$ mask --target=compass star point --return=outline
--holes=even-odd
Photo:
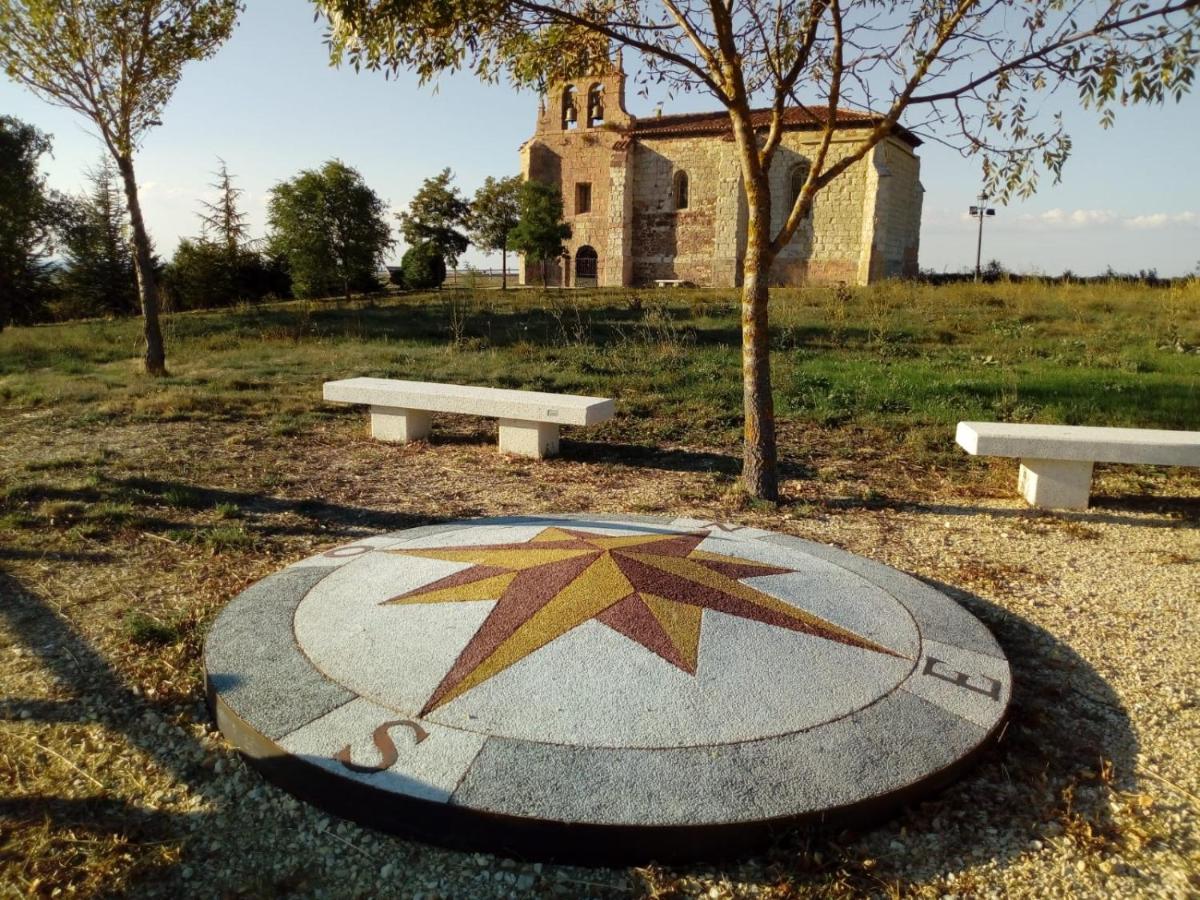
[[[794,570],[698,549],[708,532],[677,532],[628,535],[599,534],[549,526],[525,542],[470,547],[414,548],[389,552],[471,565],[464,569],[386,601],[401,604],[495,600],[495,604],[420,712],[425,716],[473,689],[592,619],[634,641],[691,676],[697,672],[703,611],[712,610],[895,657],[897,653],[741,581],[749,578],[788,573]]]

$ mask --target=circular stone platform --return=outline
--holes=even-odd
[[[221,729],[268,778],[335,814],[430,840],[518,854],[602,861],[723,856],[755,845],[781,824],[849,817],[869,820],[946,783],[997,730],[1010,698],[1011,676],[1005,656],[984,625],[942,593],[894,569],[830,547],[751,528],[685,519],[548,516],[460,521],[363,539],[290,566],[235,597],[213,625],[204,653],[209,697]]]

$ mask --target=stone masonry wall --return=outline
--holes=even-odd
[[[617,67],[605,73],[554,87],[540,104],[535,136],[522,147],[522,174],[525,179],[540,180],[561,187],[565,220],[573,234],[564,244],[569,254],[568,260],[548,265],[548,284],[576,285],[576,252],[586,245],[597,251],[597,285],[618,286],[629,282],[627,177],[625,169],[628,141],[624,133],[633,121],[624,107],[624,73]],[[590,123],[590,95],[593,89],[602,91],[603,122]],[[522,284],[540,283],[540,265],[522,263]],[[579,184],[590,184],[590,208],[585,211],[578,207]],[[565,121],[566,96],[574,91],[575,119],[571,122]]]
[[[720,176],[728,173],[730,158],[736,167],[735,145],[719,138],[697,137],[637,141],[632,156],[632,283],[645,284],[658,279],[679,279],[706,286],[716,283],[714,262],[726,277],[735,270],[738,222],[725,219],[729,212],[720,193],[729,186]],[[688,175],[688,208],[676,209],[675,180],[680,172]],[[722,246],[729,259],[716,259],[717,246]],[[736,184],[740,194],[740,176]]]
[[[878,174],[878,189],[875,202],[875,235],[871,279],[918,275],[919,232],[923,198],[923,189],[919,180],[920,161],[903,142],[888,139],[875,149],[875,167]]]
[[[623,106],[624,75],[618,71],[574,85],[580,99],[599,84],[605,91],[604,123],[566,123],[562,87],[546,99],[539,113],[536,135],[522,147],[522,175],[561,186],[565,219],[572,229],[567,262],[548,265],[548,283],[576,285],[575,255],[582,246],[593,247],[598,257],[597,282],[601,287],[651,283],[658,279],[677,279],[707,286],[732,287],[741,285],[748,216],[737,150],[731,136],[713,135],[634,138],[628,131],[633,121]],[[919,181],[919,161],[907,143],[890,137],[818,193],[810,215],[775,261],[769,278],[772,285],[836,281],[860,283],[917,272],[922,190]],[[778,232],[791,209],[792,172],[814,158],[821,138],[815,131],[785,131],[769,175],[772,197],[772,235]],[[827,167],[852,152],[865,131],[843,130],[829,148]],[[685,209],[676,209],[676,177],[687,173],[689,201]],[[578,184],[591,185],[591,208],[586,212],[577,208]],[[534,284],[540,281],[540,266],[521,264],[522,283]]]
[[[860,160],[816,194],[810,218],[799,225],[791,242],[781,251],[772,268],[771,283],[775,285],[837,281],[858,282],[863,248],[864,201],[868,188],[868,161]],[[812,132],[785,132],[770,172],[772,199],[772,234],[778,233],[790,212],[792,172],[797,166],[815,159],[820,143],[819,136]],[[826,169],[852,153],[861,133],[846,132],[832,143],[826,157]]]
[[[630,169],[633,181],[632,218],[633,284],[645,284],[657,279],[680,279],[711,286],[740,286],[747,216],[736,145],[728,138],[710,136],[638,140]],[[919,162],[904,143],[890,139],[818,193],[809,219],[801,224],[772,267],[771,283],[777,285],[835,281],[859,283],[908,272],[915,267],[919,234],[920,210]],[[810,132],[786,132],[769,174],[772,194],[772,233],[778,233],[790,211],[792,171],[815,157],[820,138]],[[852,153],[860,133],[848,132],[830,146],[827,166]],[[674,210],[674,178],[679,171],[688,172],[690,201],[688,210]],[[881,178],[878,168],[885,154],[891,168],[890,175]]]
[[[620,137],[615,132],[597,131],[551,135],[536,139],[529,144],[527,152],[528,163],[523,173],[528,178],[561,185],[565,220],[572,228],[572,236],[564,243],[573,261],[579,248],[586,245],[595,249],[599,257],[598,278],[600,284],[621,284],[621,270],[619,265],[614,273],[611,268],[614,239],[611,229],[616,228],[615,247],[621,247],[622,210],[619,204],[624,201],[619,191],[614,199],[611,171],[615,145]],[[576,186],[582,183],[590,185],[591,206],[587,213],[577,208],[578,192]],[[537,283],[540,277],[538,266],[532,266],[526,283]],[[558,284],[561,277],[561,266],[555,265],[554,283]],[[572,270],[566,283],[573,286],[575,281],[572,261]]]

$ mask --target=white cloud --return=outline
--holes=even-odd
[[[1068,210],[1060,208],[1054,208],[1038,213],[1029,213],[1018,216],[1015,223],[1023,230],[1042,231],[1072,231],[1103,229],[1113,226],[1136,230],[1155,230],[1176,227],[1200,227],[1200,214],[1192,211],[1185,211],[1176,213],[1156,212],[1126,215],[1107,209],[1082,209]],[[971,217],[963,215],[963,221],[969,221]]]
[[[175,200],[181,198],[191,198],[195,196],[195,192],[191,189],[177,186],[168,186],[156,181],[148,181],[139,184],[139,194],[145,198],[153,198],[160,201],[167,200]]]
[[[1200,217],[1194,212],[1187,211],[1173,214],[1163,213],[1144,214],[1125,218],[1122,223],[1128,228],[1140,230],[1151,230],[1160,229],[1171,226],[1195,226],[1200,224]]]
[[[1028,225],[1048,229],[1077,229],[1107,226],[1117,221],[1119,217],[1115,211],[1102,209],[1086,209],[1066,210],[1059,208],[1054,208],[1038,214],[1027,214],[1019,217],[1019,221]]]

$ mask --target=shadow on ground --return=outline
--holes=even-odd
[[[985,506],[936,503],[896,503],[896,507],[943,516],[987,516],[1000,519],[1024,519],[1034,521],[1041,519],[1056,519],[1091,524],[1107,524],[1132,526],[1144,528],[1200,527],[1200,498],[1184,498],[1129,496],[1108,497],[1099,496],[1092,499],[1090,508],[1084,511],[1050,510],[1031,508],[994,508]]]
[[[210,784],[196,778],[192,765],[182,762],[194,755],[179,751],[194,742],[182,729],[171,728],[166,737],[158,733],[154,721],[158,710],[136,693],[60,612],[44,599],[4,572],[0,572],[0,618],[10,635],[54,677],[57,688],[68,696],[55,701],[11,696],[0,703],[0,721],[7,731],[37,743],[49,742],[37,732],[49,725],[100,724],[109,737],[121,737],[150,763],[168,772],[204,798],[210,794]],[[114,796],[112,791],[103,788],[89,797],[21,793],[0,797],[0,821],[9,834],[23,827],[46,824],[67,835],[85,834],[93,839],[118,838],[134,845],[159,842],[186,842],[195,830],[206,828],[209,815],[163,813],[145,804],[143,798]],[[170,872],[141,870],[141,879],[169,878]],[[21,733],[8,731],[7,726],[21,725]]]
[[[730,476],[740,476],[743,466],[743,459],[738,454],[681,449],[665,449],[651,445],[571,440],[563,440],[562,445],[564,454],[576,461],[605,464],[614,466],[686,473],[717,473]],[[792,460],[780,459],[778,465],[779,477],[785,479],[808,479],[814,477],[816,470]]]
[[[431,523],[435,518],[331,503],[316,497],[291,498],[270,496],[262,493],[209,487],[190,482],[140,477],[114,478],[100,474],[87,486],[66,488],[51,484],[39,483],[22,487],[21,499],[30,502],[60,502],[86,504],[102,509],[104,504],[117,507],[128,505],[135,509],[132,513],[121,512],[111,525],[133,525],[147,532],[180,534],[203,531],[204,526],[171,518],[171,510],[190,513],[221,508],[236,508],[239,522],[246,516],[291,514],[303,520],[295,524],[270,523],[261,529],[264,536],[312,536],[326,542],[342,537],[402,529]],[[0,547],[0,559],[43,558],[63,561],[108,562],[112,557],[105,552],[41,551]]]

